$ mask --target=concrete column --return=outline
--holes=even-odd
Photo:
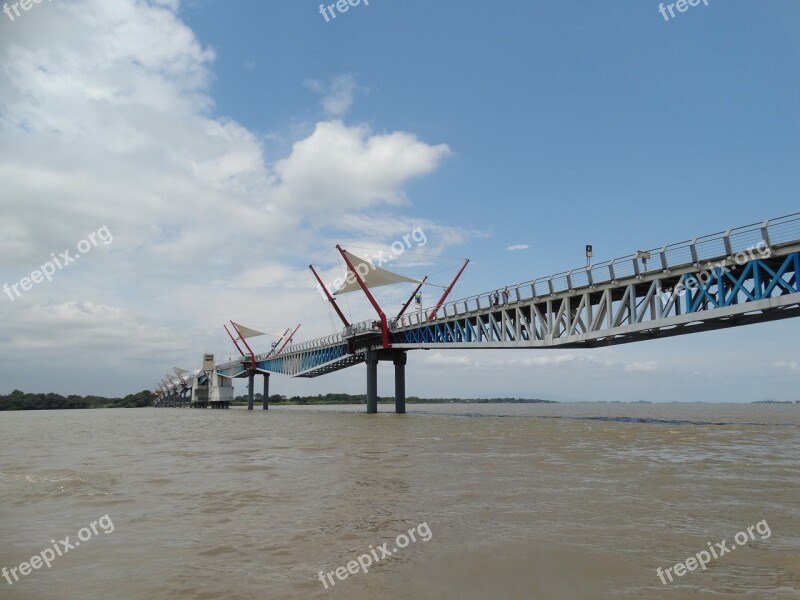
[[[248,380],[248,410],[253,410],[254,404],[254,373],[250,372]]]
[[[406,412],[405,403],[405,368],[407,357],[406,352],[404,351],[394,358],[395,374],[395,412],[398,414],[403,414]]]
[[[378,355],[376,350],[367,351],[366,357],[367,373],[367,414],[377,413],[378,407],[377,380]]]
[[[270,374],[266,372],[263,376],[263,410],[268,410],[269,388],[269,382]]]

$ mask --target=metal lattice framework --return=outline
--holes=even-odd
[[[437,347],[531,348],[588,347],[623,343],[800,316],[800,288],[798,284],[800,253],[794,252],[784,256],[750,261],[741,266],[715,267],[711,270],[689,271],[663,277],[637,278],[633,281],[604,284],[471,312],[405,328],[393,335],[393,347],[403,349]]]
[[[341,335],[337,334],[290,346],[278,356],[271,356],[267,354],[262,354],[255,357],[257,371],[265,373],[278,373],[295,377],[315,377],[364,362],[364,353],[354,354],[348,354],[348,348]],[[218,372],[227,377],[237,377],[249,373],[249,365],[237,360],[218,366]]]
[[[438,311],[422,310],[407,316],[390,332],[391,346],[400,350],[426,348],[550,348],[591,347],[632,342],[800,316],[800,212],[787,216],[643,252],[508,287],[509,296],[496,303],[497,294],[490,292],[445,304]],[[366,350],[381,348],[380,335],[360,340],[358,348],[339,334],[288,346],[279,356],[257,355],[256,371],[311,378],[364,362]],[[229,378],[248,373],[249,361],[237,360],[217,367],[220,373]]]

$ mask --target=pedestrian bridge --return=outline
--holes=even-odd
[[[624,256],[613,260],[509,286],[442,305],[437,309],[420,310],[385,325],[378,319],[347,326],[342,333],[287,346],[282,352],[257,355],[218,365],[215,370],[224,378],[249,377],[252,401],[252,377],[258,373],[265,375],[265,399],[271,372],[294,377],[315,377],[367,362],[367,412],[377,411],[377,362],[390,359],[396,365],[396,411],[404,412],[404,368],[407,351],[418,349],[513,349],[591,348],[754,324],[800,316],[800,212],[790,215]]]

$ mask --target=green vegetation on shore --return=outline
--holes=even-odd
[[[341,393],[329,393],[312,396],[294,396],[290,397],[279,395],[270,395],[269,404],[284,405],[324,405],[347,404],[366,404],[366,396]],[[479,399],[447,398],[421,398],[412,395],[405,400],[409,404],[461,403],[554,403],[555,401],[539,399],[505,398]],[[247,405],[249,399],[244,394],[234,398],[233,405]],[[379,397],[379,403],[385,404],[394,403],[394,397]],[[253,401],[257,404],[262,403],[262,394],[256,393]]]
[[[74,395],[64,396],[53,393],[25,393],[15,389],[10,395],[0,395],[0,411],[30,410],[80,409],[103,408],[135,408],[153,406],[154,395],[147,390],[120,398],[109,398],[97,396],[82,396]],[[348,404],[366,404],[365,395],[355,395],[339,393],[330,393],[313,396],[295,396],[271,395],[269,399],[270,404],[281,405],[325,405]],[[406,399],[408,404],[451,403],[554,403],[550,400],[511,398],[477,399],[445,398],[421,398],[413,396]],[[233,405],[247,405],[247,396],[241,395],[233,400]],[[378,402],[386,404],[395,402],[392,397],[380,398]],[[262,404],[262,394],[254,394],[255,404]]]
[[[153,394],[147,390],[121,398],[110,398],[95,396],[82,396],[74,395],[64,396],[53,393],[25,393],[15,389],[10,395],[0,395],[0,411],[23,410],[85,409],[96,408],[135,408],[153,405]]]

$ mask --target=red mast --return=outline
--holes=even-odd
[[[367,286],[347,256],[346,252],[337,243],[336,249],[339,251],[348,267],[349,270],[354,276],[359,285],[378,314],[381,323],[382,337],[383,348],[390,348],[388,322],[385,314],[375,299],[369,291]]]
[[[469,259],[465,259],[465,261],[463,265],[454,279],[448,287],[438,302],[435,308],[430,312],[428,316],[428,320],[432,320],[452,290],[458,280],[463,273],[469,263]]]
[[[251,359],[251,369],[254,370],[256,369],[256,365],[254,355],[254,353],[252,349],[246,341],[246,340],[239,330],[236,324],[231,320],[231,324],[239,335],[239,339],[243,342],[247,349],[250,353]]]
[[[400,319],[416,295],[427,280],[427,275],[426,275],[411,295],[398,314],[396,318],[398,320]]]
[[[299,329],[301,325],[300,323],[292,332],[283,344],[278,350],[275,355],[277,355],[276,356],[281,353],[286,346],[288,344],[292,341],[293,337],[295,334]]]
[[[335,300],[331,295],[314,268],[313,265],[309,265],[310,269],[319,283],[320,287],[325,293],[329,301],[333,306],[336,312],[346,327],[350,327],[350,324],[345,317],[339,308]]]

